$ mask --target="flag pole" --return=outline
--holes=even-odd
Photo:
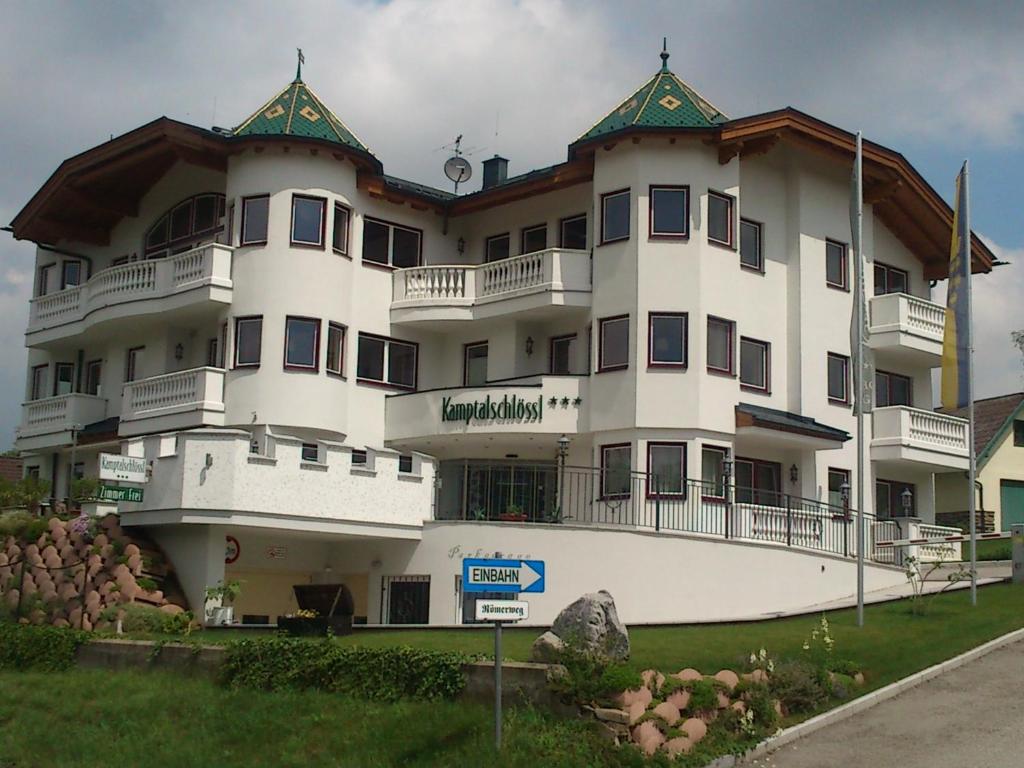
[[[968,161],[965,159],[963,167],[963,181],[961,193],[964,198],[964,220],[961,227],[965,243],[964,247],[966,263],[966,303],[967,325],[967,381],[969,470],[968,474],[970,551],[970,590],[972,607],[977,605],[977,562],[976,479],[976,456],[974,435],[975,427],[975,418],[973,357],[974,353],[973,333],[972,284],[972,260]]]
[[[859,130],[856,135],[855,184],[856,221],[855,226],[855,303],[856,327],[855,372],[856,442],[857,457],[856,470],[857,569],[857,626],[861,628],[864,624],[864,554],[865,542],[864,519],[864,401],[865,397],[863,348],[864,308],[865,299],[864,292],[862,247],[863,221],[862,135]]]

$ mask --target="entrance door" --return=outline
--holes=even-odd
[[[1012,525],[1019,524],[1024,524],[1024,482],[1007,480],[1002,480],[1000,485],[1001,495],[1001,529],[1005,532],[1010,531]]]
[[[429,624],[429,595],[430,587],[429,576],[384,577],[384,589],[389,624]]]

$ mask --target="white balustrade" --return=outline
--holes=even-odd
[[[168,413],[176,413],[192,410],[202,410],[212,407],[222,410],[224,370],[216,368],[202,367],[147,378],[125,384],[122,421],[130,421]]]
[[[924,562],[932,562],[936,561],[951,562],[960,561],[962,557],[962,542],[943,542],[931,544],[918,545],[918,558]],[[958,528],[921,523],[917,527],[915,538],[935,538],[961,535],[962,531]]]
[[[22,405],[22,418],[18,430],[19,437],[23,437],[67,431],[101,420],[106,416],[107,401],[100,397],[78,393],[71,393],[28,402]]]
[[[402,284],[402,298],[420,300],[446,300],[467,298],[467,271],[471,268],[455,266],[441,266],[437,267],[419,267],[398,271],[396,285]]]
[[[946,311],[941,305],[912,296],[904,296],[907,307],[906,322],[909,327],[920,334],[941,340],[944,335]]]
[[[945,307],[930,301],[906,294],[896,294],[879,295],[870,299],[870,329],[872,334],[881,334],[889,332],[899,332],[908,333],[932,341],[942,342],[945,324]]]
[[[480,295],[487,296],[517,291],[541,285],[546,282],[546,264],[550,264],[552,251],[543,251],[488,263],[481,266],[480,271],[482,281]]]
[[[903,406],[882,407],[873,410],[873,446],[900,445],[950,454],[967,456],[968,446],[968,422],[963,419],[935,412]]]

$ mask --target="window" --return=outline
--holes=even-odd
[[[301,448],[301,461],[319,463],[319,446],[315,443],[302,443]]]
[[[630,235],[630,192],[628,189],[602,195],[601,200],[602,222],[602,243],[606,243],[628,239]]]
[[[510,237],[508,233],[494,236],[486,238],[485,245],[485,263],[506,259],[510,256]]]
[[[734,198],[724,194],[708,191],[708,241],[733,248],[733,212]]]
[[[326,369],[327,373],[341,376],[344,372],[344,349],[346,334],[346,327],[340,324],[333,322],[329,322],[328,329],[326,360]]]
[[[703,497],[714,499],[725,499],[725,472],[724,463],[728,458],[728,449],[721,447],[704,445],[702,449],[702,469]]]
[[[354,465],[359,465],[366,466],[368,458],[366,450],[361,450],[353,449],[351,452],[351,463]]]
[[[39,400],[46,396],[46,384],[48,369],[48,364],[38,365],[32,367],[30,381],[30,400]]]
[[[905,376],[876,370],[875,377],[875,407],[898,406],[912,406],[912,380]]]
[[[268,235],[269,201],[269,195],[264,196],[243,198],[242,202],[241,245],[266,244]]]
[[[420,263],[422,234],[420,230],[406,227],[375,219],[364,218],[363,231],[363,247],[362,260],[395,268],[417,267]]]
[[[332,242],[332,247],[334,251],[343,255],[349,255],[350,210],[346,207],[340,204],[336,203],[334,207],[333,235]]]
[[[764,272],[764,266],[762,248],[762,224],[744,219],[740,219],[740,266],[760,272]]]
[[[324,236],[326,205],[326,199],[297,195],[293,195],[292,204],[291,237],[291,245],[305,245],[323,248],[324,243]]]
[[[909,293],[909,276],[908,272],[875,261],[874,268],[874,295],[881,295],[893,293]]]
[[[740,383],[745,388],[765,392],[770,392],[770,343],[749,338],[741,337],[740,342]]]
[[[219,354],[220,340],[216,337],[208,338],[206,352],[206,365],[210,367],[220,367],[220,352]]]
[[[735,465],[736,502],[776,506],[781,503],[781,464],[754,459],[744,459],[736,458]]]
[[[631,489],[631,444],[618,444],[602,446],[600,450],[601,484],[601,499],[625,498],[629,497]]]
[[[487,342],[478,342],[464,345],[464,367],[463,386],[484,386],[487,382],[488,346]]]
[[[689,217],[689,188],[685,186],[651,186],[649,193],[650,212],[649,229],[650,237],[686,238],[689,233],[688,223]]]
[[[64,261],[62,266],[61,289],[78,286],[81,284],[82,270],[82,262],[75,260],[73,261]]]
[[[70,363],[56,363],[55,367],[54,388],[53,395],[56,396],[69,394],[73,391],[74,371],[74,364]]]
[[[686,495],[685,479],[686,475],[686,443],[648,442],[647,447],[648,454],[647,459],[648,472],[652,477],[646,494],[650,497],[660,497],[671,496],[680,497]]]
[[[320,319],[288,316],[286,320],[284,368],[293,368],[318,370],[319,364],[319,349]]]
[[[1015,447],[1024,447],[1024,420],[1015,420],[1013,424],[1013,443]]]
[[[652,367],[678,367],[685,368],[687,364],[687,356],[688,317],[686,313],[649,313],[649,334],[648,365]]]
[[[587,246],[587,219],[586,214],[580,214],[560,220],[560,247],[567,249],[585,250]]]
[[[141,358],[145,347],[140,346],[128,349],[126,353],[126,360],[124,382],[130,382],[135,381],[140,368]]]
[[[26,477],[37,479],[41,478],[40,477],[40,467],[37,465],[26,467]]]
[[[844,484],[848,495],[850,491],[850,470],[831,468],[828,468],[828,502],[830,506],[846,510],[849,510],[849,498],[843,499],[843,488]]]
[[[826,284],[831,287],[846,290],[848,286],[847,277],[847,245],[831,240],[826,240]]]
[[[413,459],[412,455],[400,455],[398,462],[398,471],[401,473],[413,473]]]
[[[844,404],[849,404],[849,357],[833,353],[828,353],[827,360],[827,377],[828,399],[833,402]]]
[[[598,372],[624,369],[628,367],[629,344],[629,315],[599,319],[599,333]]]
[[[54,286],[52,281],[54,272],[56,268],[56,264],[50,264],[39,267],[38,271],[36,291],[36,296],[46,296]]]
[[[914,517],[916,508],[916,489],[914,484],[897,481],[876,479],[875,492],[876,518],[881,519],[904,517]],[[905,502],[909,502],[909,508],[905,507]]]
[[[707,371],[729,374],[734,375],[734,322],[716,317],[709,316],[707,322]]]
[[[85,369],[85,393],[90,395],[99,396],[101,392],[102,364],[102,360],[94,360],[87,363]]]
[[[157,220],[144,237],[144,256],[148,259],[165,257],[169,254],[180,253],[195,247],[203,242],[212,240],[217,233],[224,230],[219,220],[224,216],[225,200],[223,194],[207,193],[190,198],[179,203]]]
[[[526,254],[545,250],[547,247],[547,224],[541,224],[522,229],[521,237],[521,253]]]
[[[242,367],[259,366],[261,357],[262,316],[254,316],[250,317],[240,317],[235,319],[235,360],[234,364],[236,368]]]
[[[567,375],[572,373],[576,344],[576,334],[551,338],[550,344],[550,373],[556,375]]]
[[[368,334],[359,334],[358,343],[357,379],[367,382],[385,384],[406,389],[416,389],[416,374],[418,348],[416,344]]]

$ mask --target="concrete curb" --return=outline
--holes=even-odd
[[[784,730],[779,734],[760,743],[742,756],[725,756],[709,763],[705,768],[730,768],[763,756],[826,727],[843,721],[867,709],[897,696],[942,674],[958,668],[987,654],[1018,641],[1024,641],[1024,628],[1006,634],[953,658],[940,663],[867,694],[848,703]]]

